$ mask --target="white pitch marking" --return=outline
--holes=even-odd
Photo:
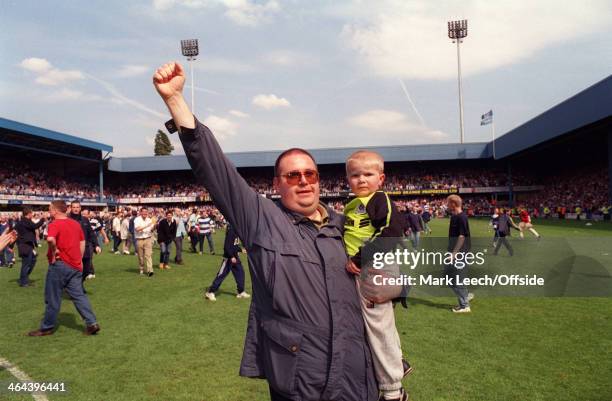
[[[4,368],[16,378],[22,382],[31,382],[33,381],[26,373],[21,370],[15,365],[9,361],[1,357],[0,358],[0,367]],[[37,401],[49,401],[47,397],[44,393],[40,394],[41,393],[31,393],[32,397]]]

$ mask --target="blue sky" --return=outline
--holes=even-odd
[[[446,36],[447,20],[468,18],[470,34],[462,45],[465,133],[467,142],[488,141],[491,137],[490,127],[479,126],[480,115],[493,108],[496,132],[499,136],[612,73],[611,29],[612,5],[608,0],[561,3],[557,1],[324,1],[182,0],[110,1],[106,2],[2,0],[0,18],[4,30],[0,42],[0,116],[113,145],[115,156],[152,155],[154,135],[169,115],[150,83],[154,68],[170,60],[184,61],[180,53],[180,39],[199,38],[200,55],[195,63],[196,116],[212,128],[226,151],[270,150],[298,146],[309,148],[458,142],[459,137],[456,48]],[[174,154],[183,153],[179,145]]]

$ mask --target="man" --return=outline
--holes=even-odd
[[[78,200],[73,200],[70,205],[70,211],[69,218],[70,218],[78,222],[83,232],[85,240],[85,248],[82,259],[82,281],[84,281],[92,278],[93,274],[93,256],[100,253],[101,249],[98,244],[97,236],[93,230],[89,220],[82,214],[81,205]],[[84,292],[86,292],[84,288],[83,288]]]
[[[519,236],[522,239],[524,239],[524,231],[527,230],[535,236],[537,240],[541,240],[541,235],[534,229],[531,222],[531,218],[528,211],[525,207],[520,207],[519,218],[520,216],[519,229],[520,229]]]
[[[196,248],[198,240],[198,227],[197,222],[199,217],[197,213],[197,209],[194,208],[190,216],[189,217],[187,229],[188,229],[188,233],[190,240],[191,250],[192,254],[197,252]]]
[[[420,234],[423,230],[423,224],[421,216],[417,212],[417,206],[413,206],[409,208],[409,212],[406,216],[407,222],[409,226],[410,230],[410,239],[414,250],[418,250],[420,242]]]
[[[157,240],[160,246],[160,264],[159,266],[160,270],[166,269],[170,269],[169,263],[170,251],[170,245],[174,240],[176,236],[177,227],[176,223],[173,219],[173,214],[171,210],[167,210],[165,218],[160,221],[157,228]]]
[[[508,214],[507,211],[502,208],[494,224],[494,228],[496,231],[497,241],[495,242],[494,255],[498,255],[499,250],[503,244],[508,251],[510,256],[513,256],[513,249],[507,238],[510,234],[510,229],[513,228],[520,230],[519,228]]]
[[[358,296],[353,278],[345,269],[347,258],[342,239],[343,217],[319,202],[320,185],[316,163],[309,153],[301,149],[289,149],[278,157],[275,166],[274,188],[280,196],[280,202],[276,203],[257,194],[238,173],[236,169],[224,155],[210,130],[195,120],[182,95],[185,78],[182,67],[177,63],[169,63],[158,69],[153,78],[155,87],[170,111],[175,125],[180,129],[180,138],[198,182],[206,187],[219,210],[235,230],[248,252],[253,291],[243,357],[240,372],[242,376],[267,379],[272,401],[311,400],[375,401],[379,395],[374,377],[370,351],[366,341]],[[378,303],[388,300],[370,299]]]
[[[470,251],[471,247],[471,239],[468,218],[462,209],[462,200],[460,196],[456,195],[451,195],[447,198],[448,210],[451,214],[449,229],[449,239],[447,251],[452,254],[452,263],[446,265],[445,271],[449,286],[457,296],[458,300],[458,306],[452,308],[453,313],[467,313],[471,312],[469,301],[473,297],[462,282],[467,277],[468,265],[459,265],[458,261],[462,260],[463,254]],[[461,281],[457,283],[457,278]]]
[[[68,293],[80,315],[86,323],[85,335],[92,335],[98,333],[100,329],[88,298],[83,292],[82,283],[82,259],[85,248],[85,239],[80,225],[66,215],[67,207],[64,201],[58,200],[52,202],[49,208],[53,221],[49,226],[47,239],[48,243],[48,251],[47,255],[49,264],[45,285],[45,314],[39,330],[32,331],[27,334],[36,337],[53,335],[61,305],[64,289]]]
[[[183,214],[180,209],[176,208],[175,211],[174,221],[176,222],[177,228],[175,237],[174,241],[176,252],[174,260],[176,264],[181,265],[183,264],[182,254],[183,240],[187,233],[185,222],[183,218]]]
[[[432,231],[429,225],[429,224],[431,220],[432,216],[429,210],[429,206],[425,204],[423,211],[422,210],[421,216],[423,223],[424,227],[423,227],[425,234],[431,235]]]
[[[116,215],[112,218],[111,223],[112,234],[113,240],[113,251],[116,255],[120,253],[119,249],[119,245],[120,245],[122,241],[121,234],[121,223],[123,215],[122,211],[118,211]]]
[[[129,224],[128,229],[131,240],[134,249],[135,255],[137,252],[137,242],[135,234],[134,223],[135,220],[138,216],[138,212],[134,209],[131,214],[131,216],[129,220]]]
[[[242,251],[242,249],[239,244],[239,239],[234,229],[230,226],[228,226],[224,243],[224,253],[221,266],[212,284],[205,292],[205,298],[211,301],[216,301],[216,297],[215,294],[231,270],[236,282],[237,288],[237,293],[236,298],[250,298],[250,295],[246,292],[244,287],[245,283],[245,272],[238,254]]]
[[[128,255],[130,254],[130,245],[132,242],[130,235],[129,228],[131,213],[127,210],[122,219],[120,227],[120,231],[121,239],[123,243],[122,247],[123,249],[123,254]]]
[[[210,216],[206,211],[202,210],[200,215],[197,220],[198,230],[199,255],[203,255],[203,248],[204,240],[206,237],[211,255],[215,255],[214,249],[214,245],[212,237],[213,232],[214,228],[214,222]]]
[[[20,274],[19,285],[22,287],[31,287],[32,285],[29,280],[29,276],[35,267],[37,257],[35,249],[36,245],[36,230],[42,226],[46,220],[43,216],[37,223],[32,222],[33,213],[31,208],[24,207],[22,218],[17,222],[15,227],[18,237],[17,244],[19,255],[22,261],[21,273]]]
[[[152,264],[152,231],[156,223],[148,215],[148,210],[145,206],[140,209],[140,215],[134,219],[135,236],[137,244],[137,252],[139,265],[140,275],[144,275],[145,265],[148,277],[152,277],[154,274]]]
[[[87,209],[83,209],[83,216],[88,219],[91,225],[92,229],[96,235],[98,245],[101,249],[103,244],[109,243],[109,240],[106,234],[105,227],[103,220],[96,212]]]

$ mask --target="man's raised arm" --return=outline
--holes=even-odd
[[[198,182],[205,186],[211,196],[214,203],[234,228],[247,248],[251,243],[258,226],[258,222],[264,200],[254,191],[238,173],[235,167],[223,153],[218,143],[209,129],[197,121],[189,109],[182,95],[185,78],[183,69],[178,63],[174,62],[163,65],[157,69],[153,77],[154,86],[164,101],[173,117],[174,123],[179,130],[179,135],[186,155]]]
[[[184,99],[182,92],[185,81],[185,75],[182,67],[179,63],[173,62],[161,66],[156,70],[153,76],[153,83],[157,91],[162,98],[168,108],[177,127],[183,127],[192,129],[195,128],[195,121],[193,115]]]

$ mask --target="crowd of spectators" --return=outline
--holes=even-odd
[[[0,194],[15,195],[43,196],[62,197],[98,197],[98,191],[96,186],[83,180],[69,180],[64,177],[60,177],[47,173],[44,169],[36,168],[25,162],[23,163],[7,163],[0,166]]]
[[[519,203],[532,209],[538,209],[563,207],[573,212],[577,206],[584,210],[596,211],[607,205],[608,185],[607,170],[605,166],[588,166],[582,168],[560,172],[552,176],[540,177],[536,174],[520,173],[513,174],[513,185],[543,185],[543,190],[519,194]],[[92,179],[88,182],[78,177],[71,179],[65,176],[60,177],[25,162],[3,164],[0,168],[0,195],[20,195],[74,198],[97,198],[99,194],[97,188]],[[491,187],[508,185],[507,175],[500,171],[472,168],[466,168],[456,173],[448,171],[428,171],[412,167],[410,172],[405,172],[394,166],[388,170],[384,190],[391,191],[464,188],[469,187]],[[207,191],[203,186],[196,184],[186,175],[179,177],[152,175],[150,178],[129,184],[115,185],[111,182],[106,184],[104,197],[112,199],[125,198],[129,199],[171,197],[207,197]],[[349,192],[343,169],[339,166],[335,168],[326,168],[321,173],[321,193]],[[275,194],[271,178],[261,172],[245,171],[245,178],[254,190],[262,194],[270,195]],[[490,199],[491,195],[484,195],[479,197],[470,196],[466,197],[466,204],[477,214],[486,214],[496,203]],[[437,203],[433,198],[428,198],[429,202]]]

